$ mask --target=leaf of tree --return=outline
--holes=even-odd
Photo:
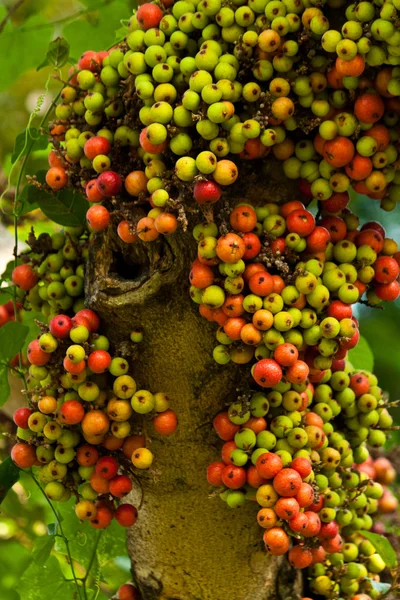
[[[19,480],[20,474],[20,470],[11,459],[12,458],[8,457],[0,464],[0,504],[4,499],[9,491],[15,483]]]
[[[384,594],[388,592],[391,588],[392,587],[390,583],[385,583],[376,581],[370,578],[366,577],[365,579],[371,583],[372,588],[381,594]]]
[[[30,184],[25,186],[20,195],[20,199],[28,202],[37,204],[44,214],[51,220],[58,224],[65,226],[78,226],[84,223],[87,210],[89,206],[83,195],[74,190],[68,189],[62,190],[55,194],[39,189],[34,185]]]
[[[114,0],[108,4],[100,6],[98,0],[95,4],[96,13],[88,14],[85,19],[80,19],[66,25],[63,29],[63,35],[70,41],[70,53],[74,56],[79,56],[88,49],[88,40],[91,40],[91,49],[97,51],[103,50],[111,46],[115,40],[115,31],[120,25],[121,19],[126,19],[127,13],[127,6],[125,0]],[[94,3],[90,0],[85,0],[90,9]]]
[[[22,73],[30,69],[35,68],[45,53],[52,29],[41,28],[47,26],[46,19],[41,14],[34,15],[27,19],[22,27],[16,27],[9,21],[6,25],[0,37],[0,92],[8,88],[10,84],[16,80]],[[0,11],[0,18],[3,18],[6,11],[4,6]]]
[[[350,350],[348,354],[348,358],[350,362],[355,369],[360,369],[370,371],[372,372],[374,368],[374,357],[371,349],[366,339],[362,336],[360,336],[360,339],[356,347]]]
[[[13,164],[16,161],[22,151],[21,157],[25,155],[28,147],[29,141],[33,141],[33,150],[42,150],[47,148],[48,144],[48,140],[46,136],[41,134],[40,130],[32,126],[28,132],[28,136],[26,136],[26,128],[24,129],[17,135],[11,160]],[[26,138],[28,143],[24,149]]]
[[[13,321],[7,323],[0,328],[0,362],[7,363],[14,358],[17,353],[22,349],[27,335],[29,331],[28,327],[18,322],[11,322]]]
[[[66,582],[57,559],[51,555],[45,565],[41,566],[32,561],[30,565],[21,578],[17,587],[20,597],[26,600],[53,600],[57,596],[63,600],[72,600],[74,597],[75,589],[70,583]]]
[[[8,401],[10,394],[10,387],[8,379],[8,367],[4,364],[0,364],[0,406],[2,406]]]
[[[37,71],[48,65],[51,65],[57,68],[64,66],[68,61],[69,55],[69,51],[70,47],[68,42],[64,37],[59,37],[54,40],[50,42],[47,51],[45,60],[37,67]]]
[[[377,551],[381,556],[383,560],[389,568],[395,568],[397,564],[397,560],[396,553],[393,547],[388,539],[378,534],[367,531],[361,530],[356,533],[361,535],[370,541],[375,547]]]
[[[14,268],[14,260],[10,260],[7,264],[5,269],[1,276],[1,281],[10,281],[11,279],[12,272]]]
[[[36,538],[32,551],[33,560],[37,565],[42,566],[46,563],[49,558],[55,542],[55,536],[51,535],[46,534],[46,535]]]

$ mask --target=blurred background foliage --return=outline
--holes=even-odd
[[[0,9],[0,195],[6,187],[8,175],[15,184],[15,173],[9,171],[16,137],[26,126],[30,115],[37,105],[38,99],[48,89],[42,105],[32,123],[37,125],[49,104],[60,89],[60,82],[53,78],[54,70],[51,66],[37,69],[45,59],[49,42],[61,36],[66,38],[70,46],[70,64],[74,63],[85,50],[99,50],[107,48],[123,37],[123,27],[136,5],[135,0],[2,0]],[[73,590],[65,586],[63,577],[71,573],[63,551],[57,544],[45,566],[38,565],[31,556],[38,539],[47,535],[47,526],[54,518],[45,499],[28,475],[23,475],[1,506],[0,523],[0,600],[52,600],[63,584],[62,600],[73,598]],[[389,392],[392,400],[400,398],[400,300],[375,309],[361,306],[357,311],[362,333],[371,347],[375,357],[375,370],[381,386]],[[124,534],[118,527],[112,527],[107,530],[96,550],[96,563],[91,576],[92,598],[102,599],[112,596],[118,586],[130,579],[130,563],[125,549]],[[95,543],[96,532],[79,523],[74,514],[73,507],[68,504],[62,506],[64,528],[69,538],[73,540],[73,556],[78,566],[84,572],[85,562]],[[379,203],[364,196],[354,196],[350,207],[360,218],[361,222],[376,220],[382,223],[389,237],[400,240],[400,212],[386,213],[379,209]],[[19,236],[23,242],[33,222],[38,232],[50,229],[51,225],[38,210],[22,221]],[[13,245],[11,232],[7,233],[1,225],[0,238],[0,269],[10,260]],[[28,161],[26,173],[34,173],[47,166],[47,149],[34,151]],[[8,453],[9,441],[7,436],[0,439],[0,455],[4,456]],[[11,424],[4,415],[0,420],[0,431],[11,431]],[[7,216],[7,201],[2,201],[3,223],[11,223]],[[67,78],[68,64],[59,73],[60,79]],[[400,435],[394,431],[391,443],[400,441]],[[45,586],[46,568],[51,574]],[[36,593],[32,584],[35,579],[38,583]],[[397,410],[396,420],[400,423],[400,414]]]

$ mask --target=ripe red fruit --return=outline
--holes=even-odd
[[[388,284],[395,280],[399,276],[400,268],[397,262],[394,258],[387,256],[379,256],[374,264],[375,277],[374,275],[375,280],[382,284]]]
[[[283,468],[283,464],[281,459],[278,455],[274,453],[266,452],[259,456],[256,462],[256,469],[260,476],[266,479],[271,479],[275,477]]]
[[[246,233],[243,235],[243,239],[246,248],[245,252],[243,256],[243,260],[247,261],[252,259],[256,257],[259,253],[261,249],[261,242],[258,236],[253,233]]]
[[[159,414],[153,418],[153,425],[156,432],[161,435],[172,435],[176,431],[178,423],[177,415],[175,411],[171,409],[167,409],[167,410]]]
[[[343,167],[351,161],[355,152],[354,143],[348,138],[340,136],[337,136],[333,139],[325,142],[323,148],[323,157],[329,165],[338,168]]]
[[[93,160],[96,156],[101,155],[108,155],[111,149],[111,146],[109,142],[106,138],[99,136],[95,136],[88,139],[84,146],[84,151],[85,155],[89,160]]]
[[[351,305],[346,304],[338,300],[333,300],[329,306],[327,310],[327,316],[335,318],[340,321],[345,318],[352,318],[352,309]]]
[[[294,364],[289,367],[286,372],[286,379],[290,382],[294,384],[300,384],[306,381],[309,374],[309,368],[307,364],[303,361],[297,360]]]
[[[12,280],[15,285],[24,291],[28,291],[34,287],[38,281],[38,277],[31,266],[27,264],[22,264],[13,269],[12,274]]]
[[[302,479],[306,478],[307,477],[311,474],[312,470],[312,466],[310,461],[306,458],[302,457],[296,457],[292,462],[290,466],[293,469],[299,473]]]
[[[122,504],[115,510],[115,519],[121,526],[126,527],[131,527],[137,522],[138,512],[135,506],[128,504]],[[136,596],[131,596],[132,598],[136,598]],[[121,595],[118,597],[121,599]]]
[[[301,508],[307,508],[313,503],[314,499],[314,491],[311,485],[307,484],[309,483],[302,482],[299,490],[295,497]]]
[[[86,364],[85,360],[82,360],[78,363],[74,363],[66,356],[63,360],[63,365],[65,370],[69,373],[77,375],[77,374],[81,373],[85,370],[86,366]]]
[[[290,520],[288,524],[291,530],[297,533],[302,532],[305,530],[308,524],[308,520],[307,516],[303,513],[300,512],[297,516]]]
[[[72,320],[74,324],[82,324],[86,326],[86,323],[80,320],[83,316],[89,323],[89,329],[91,333],[95,332],[99,329],[100,325],[100,319],[96,312],[90,309],[82,309],[76,313]]]
[[[372,221],[364,223],[361,227],[361,231],[371,229],[379,232],[383,239],[386,237],[386,233],[384,228],[379,222],[373,221]],[[371,133],[367,134],[370,135],[370,134]]]
[[[296,209],[287,216],[286,221],[287,229],[289,233],[298,233],[302,237],[309,236],[314,229],[315,225],[315,220],[313,216],[310,212],[305,209]]]
[[[357,398],[364,394],[369,392],[370,386],[369,380],[368,380],[367,376],[362,373],[358,373],[351,375],[349,386],[354,392]]]
[[[312,537],[317,536],[319,532],[321,527],[321,522],[319,516],[315,512],[307,511],[304,513],[308,520],[307,527],[303,529],[302,533],[304,537]]]
[[[109,487],[109,491],[114,497],[121,498],[127,494],[132,490],[132,483],[130,479],[127,475],[118,475],[110,480]]]
[[[118,596],[119,600],[140,600],[141,596],[140,597],[139,593],[135,587],[129,583],[128,583],[121,586],[118,591]],[[116,518],[118,517],[115,514]]]
[[[122,220],[118,225],[117,229],[117,233],[119,237],[123,242],[131,244],[137,241],[138,237],[136,233],[132,233],[131,227],[132,223],[131,225],[128,220]]]
[[[109,480],[113,479],[117,475],[118,469],[118,461],[114,457],[108,456],[100,458],[95,467],[96,473],[98,475],[104,479]]]
[[[301,201],[297,200],[294,200],[287,202],[281,206],[280,211],[280,215],[284,217],[286,219],[289,214],[295,210],[301,209],[305,209],[304,205]]]
[[[233,450],[237,449],[238,447],[234,441],[228,441],[223,444],[221,451],[221,456],[222,460],[225,464],[226,465],[233,464],[230,457]]]
[[[88,360],[88,366],[90,370],[94,373],[99,374],[105,372],[111,364],[111,358],[110,354],[106,351],[102,350],[95,350],[89,355]]]
[[[221,478],[224,485],[230,489],[238,489],[244,486],[246,482],[246,471],[244,468],[233,465],[227,465],[222,472]]]
[[[230,420],[227,412],[220,413],[214,418],[213,423],[214,428],[217,434],[222,440],[227,441],[233,440],[236,433],[240,430],[240,426],[233,424]]]
[[[354,105],[354,114],[361,122],[371,124],[376,123],[383,115],[385,108],[384,102],[380,96],[374,93],[365,93],[357,99]]]
[[[88,70],[94,72],[98,70],[100,66],[100,62],[99,60],[98,53],[90,50],[83,53],[80,58],[78,62],[78,68],[81,70]]]
[[[324,252],[326,249],[330,241],[330,233],[325,227],[317,226],[312,232],[306,239],[307,245],[307,250],[311,252]]]
[[[13,446],[11,453],[11,458],[16,465],[20,468],[23,469],[32,467],[36,461],[36,456],[35,447],[29,445],[25,443],[18,443]]]
[[[316,564],[324,561],[325,557],[325,551],[323,547],[319,545],[319,547],[311,549],[312,559],[312,564]]]
[[[270,529],[265,531],[263,535],[263,539],[267,550],[271,555],[279,556],[285,554],[289,548],[290,543],[288,536],[282,528],[278,527],[274,527]]]
[[[311,565],[312,561],[312,554],[310,550],[300,545],[296,545],[290,550],[288,554],[288,558],[290,563],[294,568],[301,569],[305,568]]]
[[[64,402],[60,409],[60,418],[63,423],[69,425],[74,425],[79,423],[82,421],[85,414],[85,411],[82,403],[76,400],[68,400]]]
[[[321,526],[318,536],[319,539],[324,540],[328,539],[332,539],[336,537],[339,531],[339,529],[338,525],[336,521],[332,521],[328,523],[322,523]]]
[[[325,212],[332,213],[338,213],[342,211],[349,204],[350,198],[348,192],[344,192],[340,193],[335,193],[328,199],[323,202],[323,208]]]
[[[112,521],[113,515],[112,511],[108,508],[104,506],[98,506],[96,514],[93,518],[89,520],[89,524],[96,529],[104,529],[108,527]]]
[[[136,14],[137,19],[142,29],[146,31],[151,28],[157,27],[163,16],[163,11],[155,4],[151,3],[147,3],[140,6]]]
[[[73,324],[71,318],[66,315],[61,314],[52,318],[49,325],[50,332],[57,338],[64,339],[68,337]]]
[[[288,367],[292,365],[297,361],[298,357],[298,351],[296,347],[292,344],[288,343],[284,343],[279,345],[274,352],[274,358],[280,365],[284,367]]]
[[[265,272],[259,272],[252,275],[249,280],[248,283],[251,292],[260,296],[264,297],[269,295],[273,291],[274,285],[274,281],[272,277],[269,273]]]
[[[221,190],[219,186],[216,182],[212,181],[200,181],[195,184],[193,192],[194,197],[196,201],[200,204],[211,204],[217,202],[220,198],[221,194]]]
[[[88,444],[84,444],[77,449],[76,459],[79,465],[84,466],[93,466],[97,461],[99,457],[99,453],[96,447]]]
[[[298,472],[293,469],[289,468],[284,468],[275,476],[273,482],[273,486],[275,490],[280,496],[287,497],[291,497],[296,496],[301,487],[302,481],[301,477]]]
[[[122,181],[120,176],[116,172],[112,171],[106,171],[101,173],[96,180],[96,185],[99,192],[104,196],[109,197],[116,196],[121,191],[122,185]]]
[[[95,179],[91,179],[87,184],[85,189],[87,198],[89,202],[94,203],[101,202],[105,200],[105,196],[101,193],[100,192],[97,187],[97,180]]]
[[[39,340],[33,340],[28,346],[27,352],[27,356],[28,360],[32,365],[39,366],[43,366],[47,364],[51,358],[51,354],[45,352],[41,349],[39,344]]]
[[[281,498],[275,503],[274,509],[277,515],[282,519],[289,521],[294,518],[299,514],[300,510],[300,506],[295,498]]]
[[[4,305],[1,305],[0,308],[0,327],[2,326],[9,321],[11,317]]]
[[[275,360],[271,359],[261,359],[255,366],[253,370],[253,377],[257,384],[263,387],[272,387],[280,382],[282,378],[282,369]]]
[[[226,466],[224,462],[216,461],[212,463],[207,467],[207,480],[210,485],[217,487],[222,486],[222,472],[225,467]]]
[[[262,485],[268,483],[268,481],[260,476],[255,466],[254,465],[250,465],[247,469],[247,484],[249,485],[253,488],[257,489]]]
[[[28,420],[33,411],[31,409],[24,407],[23,407],[16,410],[13,416],[14,423],[19,427],[23,429],[28,429]]]
[[[101,231],[105,229],[108,225],[110,220],[110,214],[108,210],[102,205],[92,205],[88,210],[86,214],[86,219],[89,226],[92,230],[97,231]]]
[[[332,539],[328,539],[323,541],[322,545],[325,551],[329,553],[331,553],[340,552],[343,544],[343,540],[339,534]]]
[[[400,293],[400,287],[398,281],[392,281],[391,283],[385,284],[381,284],[374,286],[374,290],[376,294],[381,300],[389,302],[393,301],[397,299]]]

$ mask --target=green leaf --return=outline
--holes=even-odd
[[[7,322],[3,327],[0,328],[0,361],[7,363],[14,358],[24,345],[25,339],[29,331],[28,327],[18,322]]]
[[[0,290],[0,305],[2,305],[9,301],[9,300],[13,298],[14,294],[14,286],[9,286],[5,287],[1,287]]]
[[[116,30],[115,35],[115,41],[117,42],[123,39],[127,36],[128,32],[128,27],[124,25],[120,25],[122,26]]]
[[[46,54],[46,58],[41,65],[37,66],[37,70],[39,70],[47,65],[51,65],[57,68],[64,66],[68,62],[70,45],[64,37],[59,37],[49,43],[48,49]]]
[[[58,526],[57,523],[50,523],[47,527],[48,531],[48,535],[50,536],[54,536],[56,535]]]
[[[32,554],[33,560],[37,565],[42,566],[46,563],[49,558],[55,543],[55,537],[51,535],[45,535],[36,539],[32,550]]]
[[[361,535],[367,539],[375,546],[376,550],[381,556],[386,565],[390,568],[395,568],[397,564],[397,560],[396,553],[394,549],[388,539],[378,534],[367,531],[361,530],[356,533]]]
[[[2,406],[8,401],[10,394],[10,387],[8,379],[8,367],[4,364],[0,364],[0,406]]]
[[[378,593],[383,594],[387,593],[391,588],[393,586],[389,583],[385,583],[376,581],[370,578],[366,577],[365,579],[370,582],[371,585],[373,589],[377,591]]]
[[[42,58],[45,53],[52,30],[48,28],[48,23],[43,15],[33,15],[24,22],[23,26],[14,26],[11,21],[8,21],[0,36],[0,93],[8,88],[21,74],[30,69],[35,68]]]
[[[4,499],[8,492],[12,487],[19,479],[20,475],[20,471],[18,467],[13,462],[9,456],[0,464],[0,504]]]
[[[373,353],[366,339],[362,336],[360,336],[360,339],[356,347],[350,350],[348,354],[348,359],[354,368],[358,370],[364,370],[368,371],[373,372],[374,366],[374,358]]]
[[[103,50],[113,45],[115,41],[115,31],[120,25],[120,21],[128,16],[127,5],[126,0],[113,0],[113,2],[99,6],[99,1],[95,2],[90,0],[90,9],[93,5],[94,11],[75,21],[67,24],[63,29],[63,35],[69,40],[71,48],[71,55],[75,56],[79,56],[88,49],[88,40],[90,40],[90,49],[97,51]]]
[[[41,134],[40,130],[32,126],[28,131],[28,135],[26,128],[19,133],[16,138],[12,156],[11,158],[12,164],[19,158],[27,154],[27,150],[31,142],[33,142],[33,146],[32,149],[38,150],[42,150],[47,148],[48,144],[48,140],[46,136]]]
[[[14,260],[11,260],[7,263],[5,271],[2,273],[1,277],[1,281],[9,281],[11,280],[12,272],[14,268]]]
[[[21,578],[17,587],[20,597],[26,600],[54,600],[57,596],[63,600],[72,600],[74,597],[74,588],[70,583],[66,582],[57,559],[53,556],[50,556],[45,565],[41,566],[32,561]]]
[[[38,188],[34,185],[29,184],[25,186],[20,195],[20,200],[29,202],[30,204],[35,203],[49,219],[60,225],[67,226],[77,226],[82,225],[85,221],[86,213],[89,206],[87,201],[80,192],[70,189],[64,189],[55,194],[46,191]]]

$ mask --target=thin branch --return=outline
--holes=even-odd
[[[26,0],[17,0],[17,2],[10,7],[7,13],[3,19],[0,23],[0,33],[3,31],[7,23],[11,18],[12,16],[23,3]]]

